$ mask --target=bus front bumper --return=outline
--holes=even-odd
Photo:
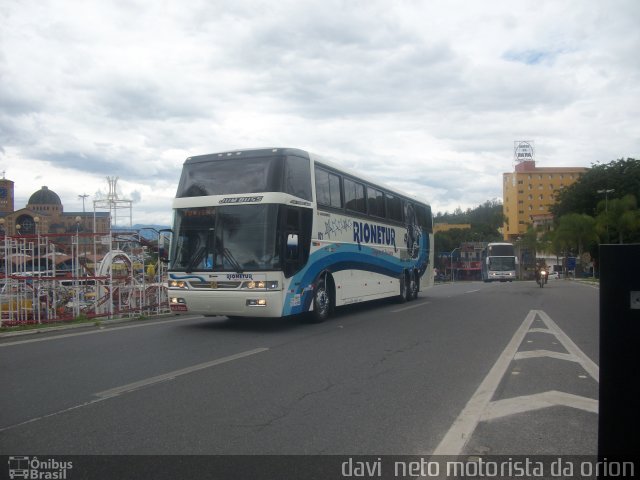
[[[488,279],[491,280],[497,280],[502,281],[509,280],[513,280],[517,277],[516,276],[514,272],[489,272]]]
[[[169,289],[169,305],[172,312],[178,314],[200,314],[210,316],[269,317],[282,317],[284,291],[229,291],[203,292],[184,290],[175,290]]]

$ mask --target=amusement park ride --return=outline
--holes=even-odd
[[[118,231],[109,233],[70,233],[0,236],[0,327],[28,324],[51,323],[93,318],[108,318],[157,314],[168,312],[166,280],[166,269],[162,259],[162,250],[168,239],[162,232],[156,231],[157,240],[148,240],[138,231]]]

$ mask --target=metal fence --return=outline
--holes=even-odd
[[[73,321],[94,318],[110,318],[126,316],[154,315],[168,312],[166,270],[158,255],[159,235],[157,241],[148,241],[138,231],[110,233],[66,233],[38,235],[0,236],[0,327]]]

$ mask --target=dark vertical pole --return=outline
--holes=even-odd
[[[640,328],[640,244],[628,245],[600,245],[600,369],[598,454],[600,459],[638,461],[640,432]]]

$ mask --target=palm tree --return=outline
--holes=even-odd
[[[527,231],[515,242],[519,252],[520,264],[520,277],[521,279],[525,271],[529,271],[535,267],[536,261],[536,253],[540,248],[540,243],[538,239],[538,234],[536,230],[533,226],[529,226]]]
[[[571,213],[560,217],[557,228],[554,234],[553,243],[557,249],[562,246],[569,249],[576,249],[578,254],[578,258],[581,258],[586,246],[593,242],[597,242],[599,238],[596,232],[596,220],[591,216],[584,214]]]
[[[598,231],[601,235],[606,233],[606,239],[609,240],[609,227],[618,233],[618,243],[622,244],[624,239],[624,235],[640,229],[640,211],[637,207],[637,202],[634,195],[629,194],[619,199],[606,200],[599,202],[597,208],[598,214],[596,218]]]
[[[556,255],[556,261],[559,265],[559,257],[563,256],[567,256],[567,252],[569,252],[571,248],[571,241],[569,237],[567,229],[558,231],[557,229],[551,232],[551,248],[552,252]],[[563,269],[563,275],[566,275],[566,269]]]

